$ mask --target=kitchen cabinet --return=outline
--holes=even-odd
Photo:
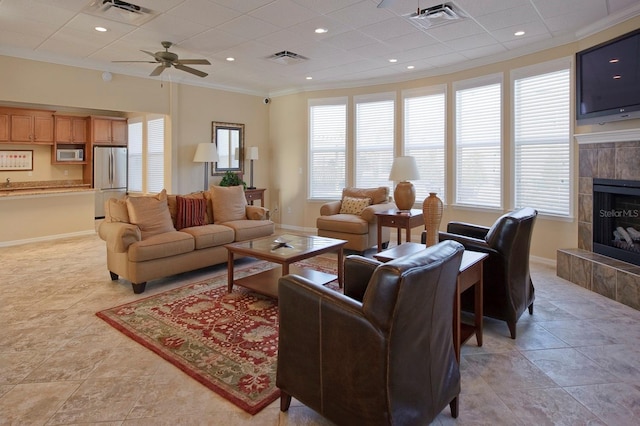
[[[9,140],[9,114],[4,113],[0,112],[0,142],[8,142]]]
[[[87,142],[87,129],[88,121],[86,117],[62,116],[55,116],[55,142],[58,144],[82,144]]]
[[[16,109],[11,112],[10,117],[10,142],[15,143],[43,144],[52,145],[54,140],[54,121],[52,111],[22,110]]]
[[[126,119],[122,118],[100,117],[91,117],[92,145],[102,145],[125,146],[127,145],[127,133],[128,129]]]

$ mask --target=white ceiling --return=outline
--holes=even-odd
[[[154,18],[138,26],[116,14],[97,16],[82,12],[92,0],[0,0],[0,54],[45,61],[137,76],[148,76],[156,65],[149,63],[112,63],[116,60],[146,61],[152,58],[139,50],[162,51],[161,41],[166,40],[176,44],[170,50],[182,58],[206,58],[213,64],[191,66],[210,74],[203,79],[172,68],[153,78],[259,94],[270,95],[306,90],[400,81],[440,74],[513,57],[577,40],[589,34],[640,14],[640,0],[450,0],[467,18],[426,29],[403,15],[444,2],[436,0],[394,0],[390,8],[376,8],[380,0],[128,0],[158,13]],[[310,58],[304,62],[286,65],[267,60],[269,56],[284,49]],[[93,29],[98,25],[110,30],[102,34]],[[329,30],[324,35],[313,31],[320,26]],[[513,34],[520,29],[526,34],[518,37]],[[234,62],[225,61],[230,56],[235,58]]]

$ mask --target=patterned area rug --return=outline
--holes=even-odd
[[[279,397],[279,391],[275,385],[278,338],[278,319],[277,300],[254,293],[237,286],[231,294],[227,293],[227,274],[219,276],[106,310],[100,311],[96,315],[121,332],[164,358],[207,387],[251,414],[255,414]],[[335,274],[336,263],[334,259],[316,257],[297,263],[296,265]],[[280,266],[261,261],[235,270],[234,275],[238,278]],[[329,283],[330,287],[337,288],[337,283]]]

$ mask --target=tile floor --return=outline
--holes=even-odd
[[[295,400],[288,413],[280,413],[277,401],[255,416],[248,415],[154,354],[135,343],[96,317],[94,312],[137,299],[126,282],[112,282],[106,269],[104,244],[96,235],[0,248],[0,424],[53,425],[66,424],[143,425],[303,425],[330,424]],[[534,316],[524,314],[518,324],[518,340],[509,339],[505,323],[485,320],[484,347],[477,347],[473,338],[463,347],[460,417],[456,420],[451,418],[447,407],[433,424],[541,425],[545,424],[582,425],[586,424],[635,425],[640,417],[640,312],[586,290],[555,276],[555,267],[532,262],[532,274],[537,291]],[[153,282],[147,286],[146,296],[192,281],[226,272],[223,264],[212,268]]]

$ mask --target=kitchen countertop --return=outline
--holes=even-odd
[[[0,183],[0,197],[35,195],[44,195],[57,193],[94,191],[90,184],[85,184],[80,181],[44,181],[42,182],[10,182],[7,186],[7,183]]]

